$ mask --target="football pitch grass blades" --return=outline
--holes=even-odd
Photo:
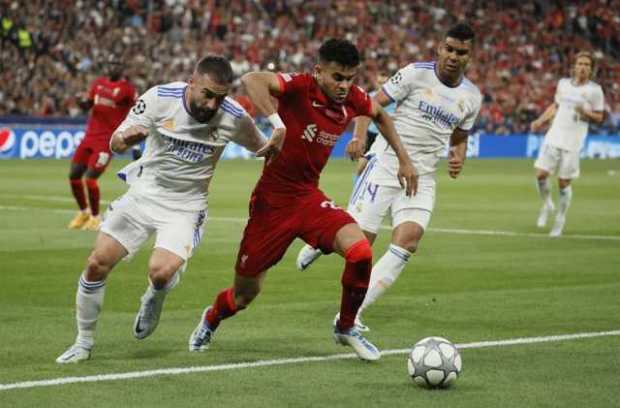
[[[0,390],[0,407],[50,406],[67,408],[94,405],[105,407],[199,406],[208,398],[210,405],[289,407],[347,407],[354,401],[365,407],[497,407],[507,408],[571,406],[616,407],[620,335],[569,338],[564,341],[519,342],[501,347],[482,345],[462,349],[463,374],[454,388],[441,393],[416,388],[407,375],[406,351],[424,336],[442,336],[460,344],[618,331],[620,322],[620,250],[620,176],[618,160],[582,161],[582,176],[573,183],[574,196],[561,237],[553,239],[535,227],[540,202],[533,185],[532,160],[468,160],[461,178],[449,180],[442,162],[438,183],[437,205],[424,240],[395,285],[364,313],[364,322],[372,327],[372,340],[384,353],[378,362],[366,365],[351,354],[345,358],[340,347],[330,339],[332,318],[339,308],[342,259],[337,256],[322,257],[303,273],[296,272],[295,260],[302,243],[295,242],[280,263],[267,274],[263,292],[249,308],[218,327],[217,339],[206,353],[189,353],[186,344],[201,312],[221,288],[231,285],[235,258],[244,224],[250,193],[263,165],[258,161],[222,161],[211,186],[205,237],[181,282],[168,299],[157,331],[145,342],[134,340],[132,330],[136,307],[147,283],[147,262],[153,244],[147,243],[131,262],[121,262],[108,278],[105,305],[97,326],[96,345],[88,362],[58,365],[55,360],[75,338],[74,308],[76,283],[92,247],[96,232],[65,229],[75,212],[66,181],[67,161],[0,161],[0,258],[3,283],[0,287],[0,385],[75,378],[61,387],[48,386]],[[348,201],[354,165],[342,159],[329,163],[320,182],[327,195],[343,206]],[[123,163],[116,160],[100,180],[103,201],[111,201],[126,189],[114,174]],[[98,381],[114,374],[160,372],[192,372],[188,375],[125,376],[115,381]],[[388,246],[390,230],[382,229],[373,249],[376,261]],[[98,378],[96,382],[81,382],[80,378]]]

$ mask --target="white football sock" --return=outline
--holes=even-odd
[[[559,190],[559,202],[558,217],[560,216],[564,217],[570,205],[572,198],[572,187],[569,185],[564,188]]]
[[[76,297],[76,317],[78,332],[76,343],[88,349],[92,348],[94,344],[94,334],[98,318],[103,305],[105,290],[105,280],[93,282],[87,281],[83,273],[80,277]]]
[[[544,178],[546,179],[537,179],[536,182],[537,192],[538,190],[539,195],[543,201],[544,204],[549,204],[551,201],[550,190],[550,186],[548,178]]]
[[[375,302],[377,298],[381,296],[396,280],[404,268],[411,255],[409,251],[393,244],[391,244],[386,252],[373,267],[371,274],[370,284],[363,303],[358,312],[358,316],[371,304]]]

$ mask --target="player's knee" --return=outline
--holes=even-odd
[[[364,238],[350,246],[345,253],[345,260],[350,263],[372,262],[372,251],[371,246],[368,240]]]
[[[160,289],[165,287],[168,283],[174,276],[178,269],[179,269],[177,265],[163,264],[151,264],[149,267],[149,278],[151,282],[156,289]]]
[[[110,263],[106,262],[105,258],[101,257],[98,253],[94,252],[87,258],[86,277],[87,280],[93,282],[103,280],[105,279],[111,270],[112,266]]]
[[[572,180],[566,179],[559,179],[558,181],[558,185],[560,189],[563,189],[569,186],[571,181]]]
[[[89,190],[98,188],[98,183],[96,178],[86,177],[85,180],[86,185]]]

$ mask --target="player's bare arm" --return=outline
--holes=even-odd
[[[286,127],[277,113],[277,109],[273,102],[272,97],[280,94],[281,90],[278,78],[275,73],[267,72],[254,72],[243,75],[241,80],[245,87],[247,93],[257,110],[268,118],[273,127],[273,131],[271,137],[267,143],[255,153],[259,157],[265,157],[268,161],[274,158],[281,151],[286,133]]]
[[[148,129],[141,126],[132,126],[122,131],[116,131],[113,135],[110,142],[110,149],[115,153],[123,153],[133,146],[139,143],[147,137],[148,133]]]
[[[371,121],[371,118],[365,116],[361,116],[355,119],[355,126],[352,138],[346,148],[346,152],[352,160],[357,160],[362,157],[367,141],[367,131]],[[393,101],[380,89],[373,98],[373,100],[383,107],[388,105]]]
[[[538,118],[531,123],[531,131],[535,132],[539,131],[547,123],[552,120],[556,113],[558,107],[555,102],[550,105],[547,108]]]
[[[462,170],[465,161],[467,149],[468,132],[457,127],[453,132],[450,139],[450,145],[448,157],[448,173],[451,178],[456,178]]]
[[[367,130],[371,121],[369,117],[364,116],[360,116],[355,119],[355,125],[352,137],[348,143],[346,147],[346,153],[352,160],[356,160],[360,159],[363,155],[364,150],[367,142]]]
[[[254,122],[249,116],[245,116],[243,120],[240,130],[249,136],[243,144],[245,148],[254,153],[256,153],[262,148],[266,145],[267,141],[261,131],[259,131]]]
[[[397,175],[401,187],[405,188],[407,196],[415,195],[417,191],[417,172],[395,129],[393,121],[387,112],[383,109],[381,105],[374,100],[372,100],[371,114],[380,132],[394,151],[399,161],[399,169]]]
[[[604,121],[605,115],[604,111],[593,111],[586,109],[583,105],[579,105],[575,107],[575,112],[579,115],[581,119],[596,124],[600,124]]]

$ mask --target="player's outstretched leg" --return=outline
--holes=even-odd
[[[319,258],[322,254],[321,250],[313,248],[311,245],[306,244],[302,248],[298,254],[296,262],[296,266],[298,270],[303,271],[309,267],[313,262]]]
[[[76,320],[78,332],[75,342],[67,351],[57,358],[56,362],[61,364],[78,362],[89,359],[94,343],[95,330],[99,315],[103,306],[106,278],[112,269],[127,253],[126,249],[117,241],[107,234],[101,233],[96,238],[95,246],[88,259],[86,270],[81,274],[76,295]]]
[[[74,197],[79,208],[79,210],[77,213],[67,226],[67,228],[72,229],[80,229],[87,223],[90,218],[90,212],[87,205],[83,182],[81,178],[71,178],[70,181],[71,190]]]
[[[198,352],[206,350],[210,344],[214,333],[222,320],[234,316],[238,311],[242,310],[245,306],[238,306],[235,301],[234,288],[229,288],[220,292],[217,296],[212,306],[208,306],[203,312],[197,326],[189,337],[189,351]]]
[[[373,267],[372,269],[369,287],[363,302],[356,317],[355,326],[360,331],[369,331],[370,329],[361,322],[361,317],[363,312],[389,289],[397,279],[406,265],[412,253],[396,244],[391,244],[386,252]]]
[[[89,359],[94,343],[94,334],[98,317],[102,307],[105,291],[105,280],[95,281],[94,282],[86,280],[85,273],[80,276],[76,298],[76,318],[78,333],[74,344],[66,351],[57,358],[56,362],[60,364],[75,363]]]
[[[361,335],[354,325],[355,318],[366,294],[368,287],[372,265],[372,252],[368,240],[363,239],[350,246],[345,253],[345,268],[342,278],[342,291],[340,317],[334,324],[334,339],[338,343],[352,347],[360,359],[368,361],[378,360],[381,356],[379,350],[371,343]]]
[[[180,273],[178,271],[164,288],[156,289],[151,282],[141,298],[141,305],[134,322],[133,331],[134,336],[138,339],[144,339],[154,332],[158,325],[166,296],[178,283]]]
[[[563,230],[566,220],[566,214],[571,202],[572,198],[572,188],[569,184],[563,187],[560,187],[559,192],[559,201],[558,212],[556,216],[554,224],[550,232],[550,237],[558,237],[562,235]]]
[[[100,191],[97,180],[96,178],[86,177],[86,183],[91,212],[90,218],[88,220],[82,227],[83,230],[95,231],[99,230],[101,223],[101,219],[99,213],[100,195]]]
[[[537,190],[540,196],[543,203],[539,212],[536,224],[538,228],[544,228],[548,221],[549,216],[555,211],[555,207],[552,198],[551,198],[549,182],[547,177],[543,178],[539,177],[537,180]]]
[[[167,295],[178,283],[185,264],[186,260],[177,254],[164,248],[156,247],[153,252],[149,261],[149,284],[144,294],[141,298],[141,305],[134,322],[133,331],[134,336],[138,339],[143,339],[152,334],[158,325],[164,302]]]

